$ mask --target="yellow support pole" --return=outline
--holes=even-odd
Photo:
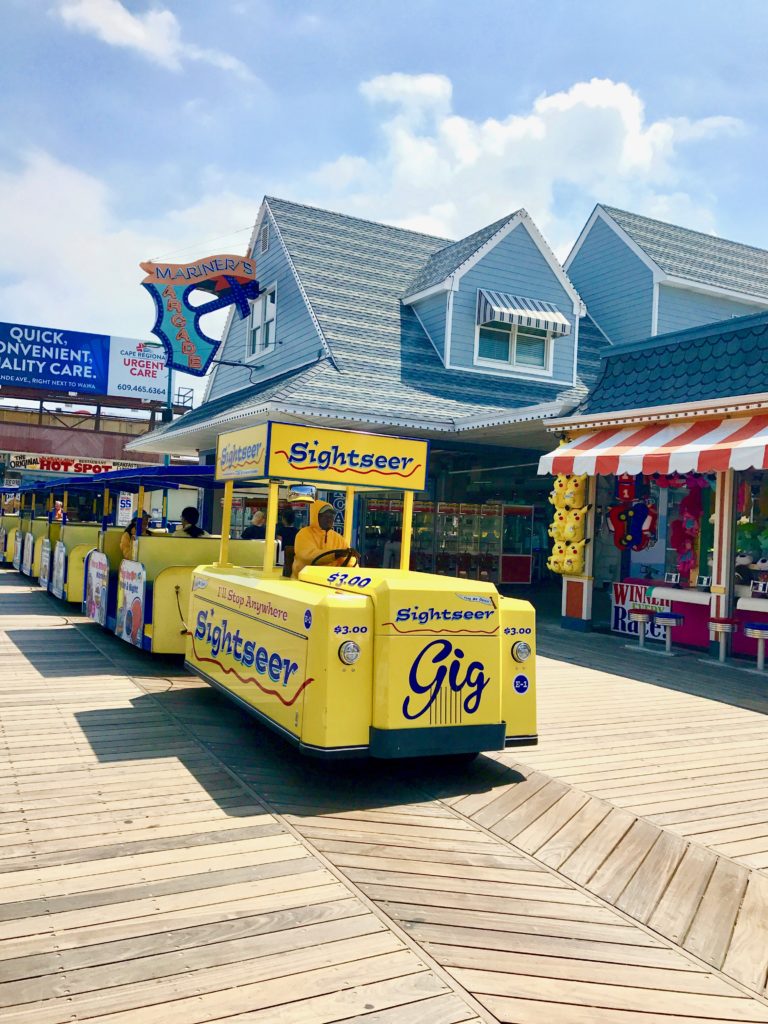
[[[137,510],[136,514],[140,518],[144,509],[145,491],[144,486],[140,485],[138,490],[137,501]]]
[[[275,538],[279,497],[279,481],[270,481],[268,485],[268,493],[267,516],[265,528],[265,544],[263,572],[265,576],[269,575],[274,568],[275,558]]]
[[[412,536],[414,495],[412,491],[405,491],[404,494],[402,520],[402,532],[400,556],[400,571],[408,571],[410,566],[411,542]]]
[[[110,513],[110,495],[109,488],[105,488],[103,496],[103,502],[104,516],[108,516]]]
[[[62,507],[62,513],[66,513],[68,509],[68,491],[64,490],[63,494]]]
[[[345,501],[344,524],[343,534],[345,546],[351,546],[353,519],[355,490],[352,486],[345,489]]]
[[[221,568],[229,566],[228,557],[231,524],[231,520],[233,489],[233,480],[226,480],[224,487],[222,521],[219,559],[216,565]]]
[[[55,493],[51,492],[48,497],[46,505],[46,511],[50,512],[53,508],[54,498],[54,494]]]

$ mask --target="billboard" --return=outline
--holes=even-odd
[[[111,471],[147,467],[148,463],[139,463],[121,460],[102,459],[97,456],[77,456],[16,452],[5,453],[5,459],[8,469],[18,472],[22,470],[57,473],[69,473],[95,475]]]
[[[12,323],[0,322],[0,386],[23,387],[72,393],[134,398],[161,401],[167,396],[168,376],[165,353],[139,340]]]

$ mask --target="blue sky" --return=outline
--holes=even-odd
[[[296,2],[271,0],[4,0],[0,58],[0,319],[148,337],[153,315],[137,263],[146,258],[192,259],[219,251],[242,252],[264,192],[456,238],[524,205],[562,259],[598,200],[768,249],[768,199],[764,173],[768,93],[762,50],[768,24],[768,4],[745,0],[731,7],[706,0],[583,1],[476,0],[472,5],[445,0]]]

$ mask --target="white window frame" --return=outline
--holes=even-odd
[[[500,330],[490,324],[475,325],[475,331],[473,361],[475,365],[487,368],[492,368],[501,373],[508,373],[532,375],[540,377],[552,377],[554,352],[553,335],[551,330],[547,330],[545,341],[545,367],[540,367],[515,362],[515,357],[518,325],[504,325],[510,328],[510,344],[509,348],[510,356],[507,361],[490,359],[481,357],[479,353],[480,329]]]
[[[273,283],[262,291],[258,298],[251,302],[251,311],[248,321],[246,337],[246,345],[245,362],[253,362],[264,357],[273,351],[276,345],[277,284]],[[270,344],[266,347],[260,347],[255,352],[251,350],[253,332],[257,327],[263,332],[266,323],[272,323],[272,335]],[[268,307],[265,301],[269,295],[274,295],[274,317],[270,320],[265,319],[265,312]],[[260,319],[259,325],[254,322],[257,315]]]

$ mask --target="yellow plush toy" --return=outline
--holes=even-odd
[[[565,513],[565,521],[560,533],[559,539],[569,542],[577,542],[584,539],[588,507],[583,508],[573,509]],[[556,512],[556,519],[562,513]]]
[[[548,529],[548,535],[555,541],[562,541],[567,539],[565,532],[567,528],[569,513],[562,509],[556,509],[553,520]]]
[[[572,475],[568,477],[565,489],[565,504],[570,509],[574,509],[583,508],[586,503],[587,493],[587,484],[588,478],[586,474],[578,476]]]
[[[578,476],[570,474],[558,474],[555,479],[553,490],[551,491],[548,499],[556,508],[561,509],[581,508],[586,504],[587,482],[588,478],[586,474]]]
[[[582,540],[578,542],[570,542],[565,545],[565,553],[562,559],[562,566],[561,573],[569,575],[580,575],[584,569],[586,540]]]
[[[563,574],[563,560],[566,554],[566,548],[563,543],[555,542],[552,552],[546,563],[549,570],[559,574]]]

